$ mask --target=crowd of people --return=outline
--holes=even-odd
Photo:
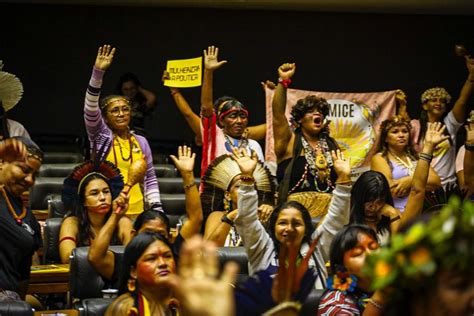
[[[119,296],[109,305],[106,315],[296,315],[311,291],[323,291],[318,306],[311,315],[474,315],[474,111],[470,112],[466,126],[466,140],[456,156],[457,133],[467,118],[467,107],[474,85],[474,58],[465,57],[468,74],[454,106],[449,110],[451,97],[445,89],[436,86],[422,93],[420,120],[411,120],[406,110],[406,95],[400,90],[397,95],[398,111],[381,124],[377,150],[370,162],[370,170],[352,179],[350,157],[330,134],[328,120],[330,106],[327,100],[312,94],[290,105],[291,124],[286,115],[288,89],[296,72],[296,63],[285,63],[277,68],[278,84],[267,83],[274,91],[272,103],[274,146],[278,166],[275,177],[269,170],[259,141],[264,139],[267,125],[248,126],[249,112],[246,106],[231,96],[213,97],[213,73],[228,62],[218,58],[219,49],[211,45],[205,50],[200,115],[194,113],[179,89],[169,88],[174,101],[195,134],[197,144],[202,146],[200,185],[196,182],[194,172],[196,154],[188,146],[180,146],[171,158],[182,178],[185,195],[186,220],[175,235],[171,233],[170,221],[160,199],[159,182],[154,171],[152,153],[144,128],[144,118],[156,105],[156,95],[142,87],[135,75],[128,73],[120,78],[116,95],[102,96],[101,89],[106,72],[114,61],[116,49],[106,44],[98,49],[84,101],[84,121],[90,144],[90,159],[78,165],[64,181],[62,200],[67,213],[61,225],[58,245],[61,263],[67,263],[74,248],[89,246],[88,260],[109,288],[118,289]],[[0,144],[0,302],[24,300],[33,258],[41,243],[41,229],[23,195],[33,186],[43,159],[43,153],[26,131],[16,132],[2,107],[3,138]],[[242,246],[248,255],[249,281],[236,284],[237,265],[229,263],[220,271],[216,248]],[[124,256],[117,256],[111,245],[125,245]]]

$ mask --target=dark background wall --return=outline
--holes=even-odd
[[[104,94],[112,93],[122,72],[131,71],[137,74],[145,86],[158,94],[158,106],[149,122],[149,137],[154,143],[169,144],[192,142],[193,135],[175,107],[167,88],[162,86],[161,75],[167,60],[196,57],[209,45],[218,45],[221,50],[220,58],[230,61],[215,76],[215,95],[233,95],[251,108],[250,123],[256,124],[264,121],[264,96],[259,83],[265,79],[277,80],[277,66],[289,60],[298,64],[292,88],[327,91],[377,91],[401,88],[407,91],[411,116],[417,117],[419,110],[419,96],[425,89],[437,85],[445,86],[456,98],[467,74],[463,60],[454,55],[454,43],[471,41],[474,19],[470,16],[402,15],[202,9],[41,5],[24,5],[2,4],[0,8],[0,58],[5,62],[4,70],[15,74],[23,81],[25,92],[20,104],[9,114],[25,125],[34,138],[44,135],[75,137],[84,135],[82,113],[83,99],[98,46],[107,42],[118,48],[114,63],[105,78]],[[198,113],[200,88],[182,91]]]

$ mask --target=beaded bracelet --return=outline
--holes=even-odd
[[[431,154],[424,153],[420,153],[419,156],[419,158],[428,162],[429,163],[430,163],[433,157],[433,155]]]
[[[288,88],[288,87],[292,82],[292,80],[290,79],[285,79],[279,78],[278,81],[280,83],[286,88]]]
[[[193,183],[186,184],[183,186],[185,190],[189,189],[197,185],[196,184],[195,182],[191,182]]]

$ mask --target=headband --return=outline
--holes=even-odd
[[[436,98],[441,98],[445,99],[447,104],[449,104],[451,100],[451,97],[448,92],[444,88],[440,87],[435,87],[427,90],[422,94],[421,99],[422,104],[425,103],[430,100]]]

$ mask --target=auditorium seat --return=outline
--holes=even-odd
[[[63,219],[61,218],[47,218],[43,230],[44,234],[43,235],[43,256],[42,258],[43,264],[52,264],[61,262],[60,258],[59,249],[59,236],[61,224]]]
[[[37,177],[35,183],[35,185],[31,188],[29,197],[30,201],[30,205],[32,210],[44,210],[48,209],[48,197],[52,194],[61,194],[63,185],[63,179],[55,177]]]
[[[246,251],[244,247],[220,247],[216,250],[218,251],[218,256],[219,262],[222,268],[226,262],[232,261],[236,262],[239,266],[239,271],[237,275],[236,283],[239,284],[245,282],[248,278],[248,257]]]
[[[175,166],[170,164],[154,164],[154,169],[157,177],[160,178],[174,178],[179,176],[177,170]]]
[[[102,290],[105,284],[103,279],[89,263],[88,258],[89,247],[79,247],[74,249],[70,258],[70,271],[69,275],[70,289],[70,294],[72,302],[80,301],[87,298],[102,298]],[[123,246],[110,246],[110,249],[116,253],[120,258],[117,260],[121,260],[125,247]]]
[[[83,300],[77,304],[76,303],[76,308],[79,312],[79,316],[103,316],[106,311],[108,306],[113,302],[114,298],[89,298]]]
[[[39,171],[38,176],[41,177],[59,177],[64,178],[68,176],[72,171],[79,163],[43,163]]]
[[[186,214],[185,203],[185,194],[161,194],[161,200],[165,213],[169,215],[182,215]]]
[[[83,161],[84,159],[82,155],[83,154],[72,152],[45,152],[44,155],[43,162],[44,164],[55,163],[79,163]]]
[[[181,194],[185,193],[183,183],[183,181],[181,177],[170,178],[166,177],[168,178],[158,178],[160,193],[167,194]],[[195,179],[196,184],[199,186],[200,179]]]
[[[0,315],[17,316],[27,316],[31,315],[32,316],[34,315],[34,311],[31,305],[24,301],[10,301],[6,302],[1,302],[0,305]]]

